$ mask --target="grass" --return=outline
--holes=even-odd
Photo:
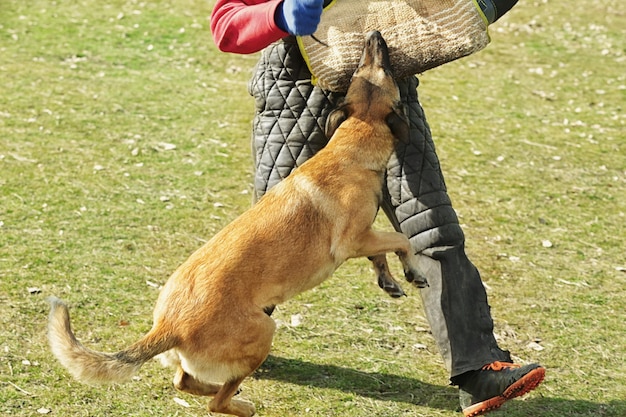
[[[205,415],[205,400],[176,392],[171,385],[172,373],[151,361],[126,385],[93,387],[77,384],[52,358],[45,341],[46,297],[53,294],[69,301],[78,338],[96,349],[115,351],[135,340],[151,326],[151,309],[161,283],[200,244],[251,204],[249,133],[253,103],[245,88],[256,57],[222,54],[213,46],[208,26],[210,4],[196,0],[144,2],[3,1],[0,10],[0,414],[18,416]],[[491,28],[492,44],[480,53],[423,74],[419,92],[435,138],[450,193],[466,233],[469,255],[483,273],[500,343],[521,361],[539,361],[548,368],[546,380],[538,390],[492,415],[506,416],[626,416],[625,238],[626,234],[626,74],[626,11],[616,2],[601,0],[585,5],[561,0],[523,2]],[[422,312],[418,292],[407,287],[409,298],[391,301],[377,288],[367,261],[349,261],[328,282],[280,307],[274,315],[280,324],[270,358],[244,386],[243,396],[255,402],[260,416],[459,416],[456,390],[451,387]]]

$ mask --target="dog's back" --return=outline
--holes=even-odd
[[[266,307],[277,305],[308,289],[315,287],[331,275],[345,260],[357,256],[364,235],[369,232],[377,213],[382,191],[384,170],[395,143],[393,135],[385,123],[348,117],[341,124],[326,147],[273,188],[252,207],[224,228],[185,262],[174,275],[170,286],[179,289],[189,287],[194,288],[194,294],[187,294],[183,297],[173,297],[164,292],[160,298],[165,304],[177,299],[199,299],[201,294],[213,294],[229,305],[247,305],[251,308]],[[217,302],[212,300],[206,314],[221,314]],[[180,305],[166,310],[181,311]],[[222,297],[226,290],[229,297]]]

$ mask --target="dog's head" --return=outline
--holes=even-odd
[[[409,126],[404,107],[400,101],[399,89],[394,79],[390,62],[388,47],[379,31],[371,31],[366,36],[364,49],[359,65],[352,77],[350,85],[345,98],[341,105],[329,115],[326,125],[326,135],[330,138],[341,123],[350,117],[355,117],[373,122],[384,121],[396,138],[404,142],[408,142],[409,134]]]

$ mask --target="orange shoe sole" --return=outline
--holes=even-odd
[[[540,367],[532,370],[510,386],[504,391],[502,395],[494,397],[473,405],[464,409],[463,413],[465,417],[475,417],[483,415],[499,408],[507,401],[525,394],[536,388],[543,380],[545,376],[545,368]]]

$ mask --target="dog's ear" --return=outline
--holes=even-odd
[[[393,107],[393,112],[389,114],[386,118],[386,122],[394,136],[400,141],[404,143],[409,143],[410,133],[409,122],[405,112],[404,107],[400,104]]]
[[[329,115],[326,121],[325,130],[326,135],[329,140],[340,125],[348,118],[348,114],[346,106],[340,106],[332,111]]]

